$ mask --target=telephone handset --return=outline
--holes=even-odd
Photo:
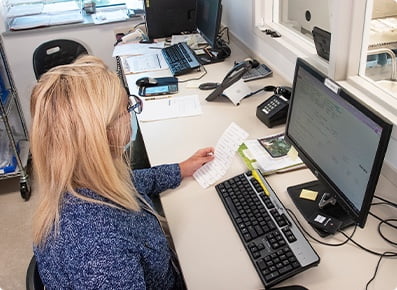
[[[257,107],[256,116],[264,123],[270,128],[277,125],[285,123],[286,121],[288,110],[289,102],[292,92],[292,88],[288,87],[277,87],[269,86],[267,89],[265,88],[266,91],[273,90],[274,94],[268,99],[262,103]]]

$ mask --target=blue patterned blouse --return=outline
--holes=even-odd
[[[70,194],[66,194],[64,200],[60,218],[60,233],[56,238],[50,236],[43,247],[34,249],[40,275],[47,289],[178,289],[181,284],[181,279],[174,269],[171,263],[171,255],[166,239],[156,218],[150,213],[144,210],[137,212],[113,208],[108,206],[84,201],[75,197]],[[138,191],[150,202],[149,196],[156,195],[165,190],[176,187],[181,183],[180,167],[176,164],[170,164],[134,171],[134,183]],[[89,189],[80,189],[79,193],[98,200],[106,200]]]

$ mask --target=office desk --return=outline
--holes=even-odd
[[[213,185],[205,190],[192,178],[186,178],[177,189],[164,192],[160,198],[168,221],[188,289],[229,289],[250,290],[264,288]],[[256,138],[282,131],[282,126],[269,129],[254,116],[258,105],[272,94],[268,92],[259,94],[242,101],[239,107],[227,101],[210,102],[204,101],[209,91],[187,88],[186,84],[180,83],[180,95],[199,94],[203,113],[199,116],[140,123],[147,151],[152,165],[183,161],[199,148],[209,146],[214,146],[221,135],[231,122],[235,122],[250,134],[249,139]],[[341,247],[328,247],[312,241],[313,246],[321,258],[319,265],[283,282],[279,286],[296,284],[305,286],[310,289],[363,289],[374,273],[378,257],[366,253],[349,243]],[[292,203],[286,192],[287,186],[313,180],[314,176],[306,169],[270,176],[268,180],[286,207],[292,209],[309,232],[318,237],[309,227]],[[370,216],[365,230],[358,229],[353,239],[373,250],[380,252],[393,248],[380,239],[376,231],[377,222]],[[396,259],[383,259],[374,283],[368,289],[393,289],[397,288]],[[247,56],[241,48],[232,45],[232,56],[224,62],[207,66],[208,74],[198,82],[220,81],[232,66],[234,60],[242,60]],[[273,77],[247,83],[253,90],[268,85],[288,85],[275,72]],[[221,181],[245,171],[245,164],[236,155],[231,167]],[[390,217],[393,213],[391,209],[383,207],[373,210],[383,217]],[[128,75],[127,80],[132,91],[135,86],[135,80],[142,75]],[[344,240],[342,235],[322,240],[331,243],[337,243]],[[383,181],[381,191],[389,191],[387,181]],[[196,75],[181,75],[180,81]],[[164,72],[156,72],[156,76],[165,76]]]

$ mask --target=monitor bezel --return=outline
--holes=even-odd
[[[352,94],[342,87],[339,86],[337,95],[349,103],[375,122],[382,128],[382,132],[377,150],[375,156],[369,179],[362,203],[361,208],[357,209],[351,204],[346,196],[311,157],[309,153],[304,150],[289,133],[289,127],[291,115],[294,107],[295,91],[299,69],[303,69],[307,71],[322,83],[328,78],[303,59],[298,58],[296,64],[293,85],[293,89],[287,119],[285,130],[285,138],[290,144],[294,146],[297,151],[299,156],[320,182],[331,189],[338,203],[359,227],[364,227],[379,178],[391,133],[392,125],[384,119],[373,112],[356,99]]]
[[[218,44],[218,37],[221,24],[222,12],[223,8],[222,4],[222,0],[214,0],[217,1],[217,12],[215,24],[215,34],[210,36],[208,35],[200,29],[199,24],[199,16],[198,18],[199,10],[199,1],[201,1],[202,0],[197,0],[196,7],[196,29],[205,40],[213,49],[217,49],[219,45]]]

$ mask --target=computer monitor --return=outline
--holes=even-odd
[[[380,173],[392,129],[392,125],[363,105],[349,92],[335,83],[305,61],[298,58],[296,65],[292,92],[285,133],[286,140],[296,148],[300,157],[317,178],[316,181],[295,186],[289,187],[288,192],[297,207],[309,223],[316,224],[312,220],[320,215],[336,224],[341,221],[340,229],[353,225],[364,227]],[[311,190],[319,193],[314,201],[299,197],[304,189]],[[314,227],[322,237],[330,234],[317,226]]]
[[[216,49],[218,45],[217,41],[221,22],[222,12],[222,7],[221,0],[197,0],[196,23],[197,29],[205,40],[207,41],[212,48]]]
[[[145,0],[144,3],[145,9],[146,25],[148,37],[151,39],[169,37],[175,34],[188,33],[194,32],[196,28],[196,0]]]

